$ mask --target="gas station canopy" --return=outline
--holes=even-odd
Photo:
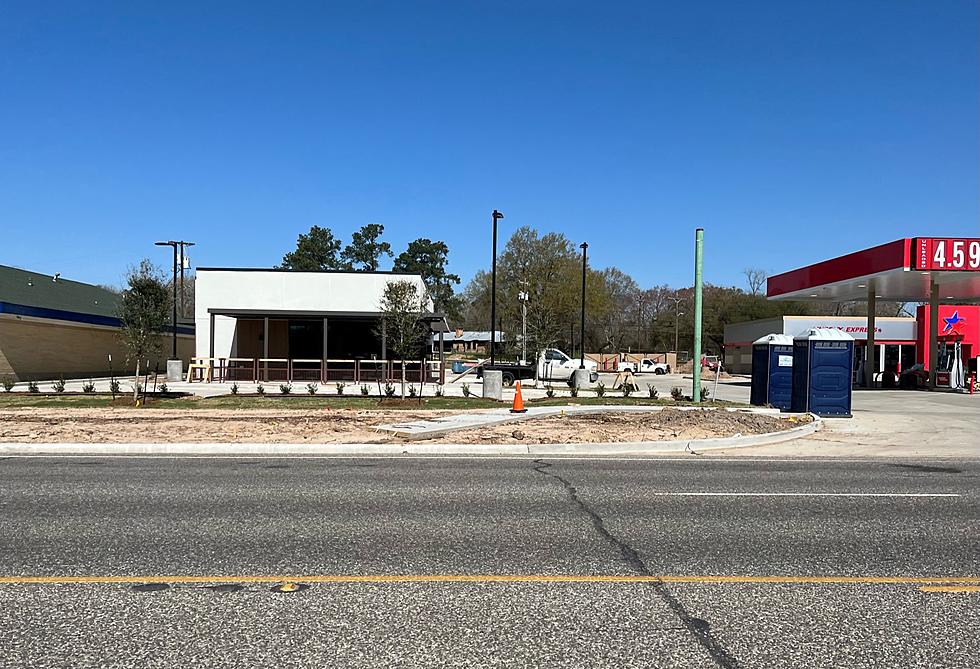
[[[898,240],[769,277],[767,284],[767,297],[774,300],[820,301],[861,301],[879,299],[912,302],[930,302],[933,286],[938,289],[938,302],[957,303],[980,302],[980,238],[951,238],[917,237]]]
[[[875,355],[876,303],[878,299],[907,302],[925,302],[929,304],[928,350],[924,358],[929,364],[930,387],[937,387],[939,348],[939,305],[943,303],[963,304],[980,301],[980,238],[913,237],[901,239],[770,277],[767,281],[767,297],[772,300],[819,301],[868,301],[867,343],[865,347],[865,387],[873,387],[878,362]],[[962,377],[963,365],[959,361],[958,374]],[[956,365],[944,372],[956,373]]]

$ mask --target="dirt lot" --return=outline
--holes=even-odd
[[[374,426],[384,423],[432,418],[454,412],[440,411],[321,410],[209,410],[127,409],[25,409],[0,411],[0,442],[75,442],[108,443],[184,442],[207,443],[221,442],[236,443],[379,443],[391,440],[374,430]]]
[[[369,410],[348,409],[304,410],[117,409],[35,409],[0,410],[0,442],[49,442],[128,443],[166,442],[227,443],[381,443],[399,440],[378,432],[373,428],[381,424],[434,418],[458,412],[450,411]],[[705,438],[776,431],[792,427],[792,423],[774,417],[720,410],[681,410],[668,408],[656,413],[612,413],[557,417],[456,432],[437,440],[444,443],[549,443],[635,441]]]
[[[648,413],[608,413],[564,416],[455,432],[437,440],[446,443],[591,443],[700,439],[773,432],[788,429],[801,423],[771,416],[739,412],[732,412],[720,409],[688,410],[666,408],[660,412]]]

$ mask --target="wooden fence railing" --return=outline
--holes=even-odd
[[[238,358],[206,358],[196,357],[192,359],[194,366],[187,380],[191,382],[205,382],[210,371],[210,379],[216,382],[306,382],[329,383],[338,382],[358,384],[363,383],[392,382],[401,380],[401,360],[330,359]],[[445,383],[445,371],[439,361],[405,360],[405,380],[412,383]]]

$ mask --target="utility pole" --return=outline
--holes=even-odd
[[[637,328],[636,343],[637,353],[643,354],[640,341],[641,335],[642,310],[643,304],[642,296],[638,295],[637,298]]]
[[[675,342],[674,340],[675,365],[679,366],[679,362],[677,358],[678,354],[679,336],[679,316],[683,314],[679,310],[679,303],[683,300],[680,298],[673,297],[671,298],[667,298],[674,302],[675,306]]]
[[[157,246],[171,246],[173,250],[173,275],[172,279],[173,289],[172,320],[172,355],[171,360],[177,360],[177,304],[178,300],[177,291],[177,285],[178,247],[180,242],[171,240],[167,241],[154,242]]]
[[[703,228],[696,228],[694,304],[693,379],[692,402],[696,404],[701,403],[701,349],[702,327],[702,301],[703,279],[702,273],[703,261]]]

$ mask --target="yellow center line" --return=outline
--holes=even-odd
[[[980,586],[964,585],[938,585],[934,586],[922,586],[918,589],[923,592],[950,593],[980,593]]]
[[[361,583],[375,584],[396,583],[638,583],[701,584],[881,584],[935,586],[968,586],[980,588],[980,577],[940,577],[870,576],[818,576],[684,575],[641,576],[619,575],[464,574],[350,575],[306,575],[282,574],[278,575],[170,575],[0,576],[0,585],[39,584],[59,584],[224,583],[271,583],[290,582],[352,584]]]

